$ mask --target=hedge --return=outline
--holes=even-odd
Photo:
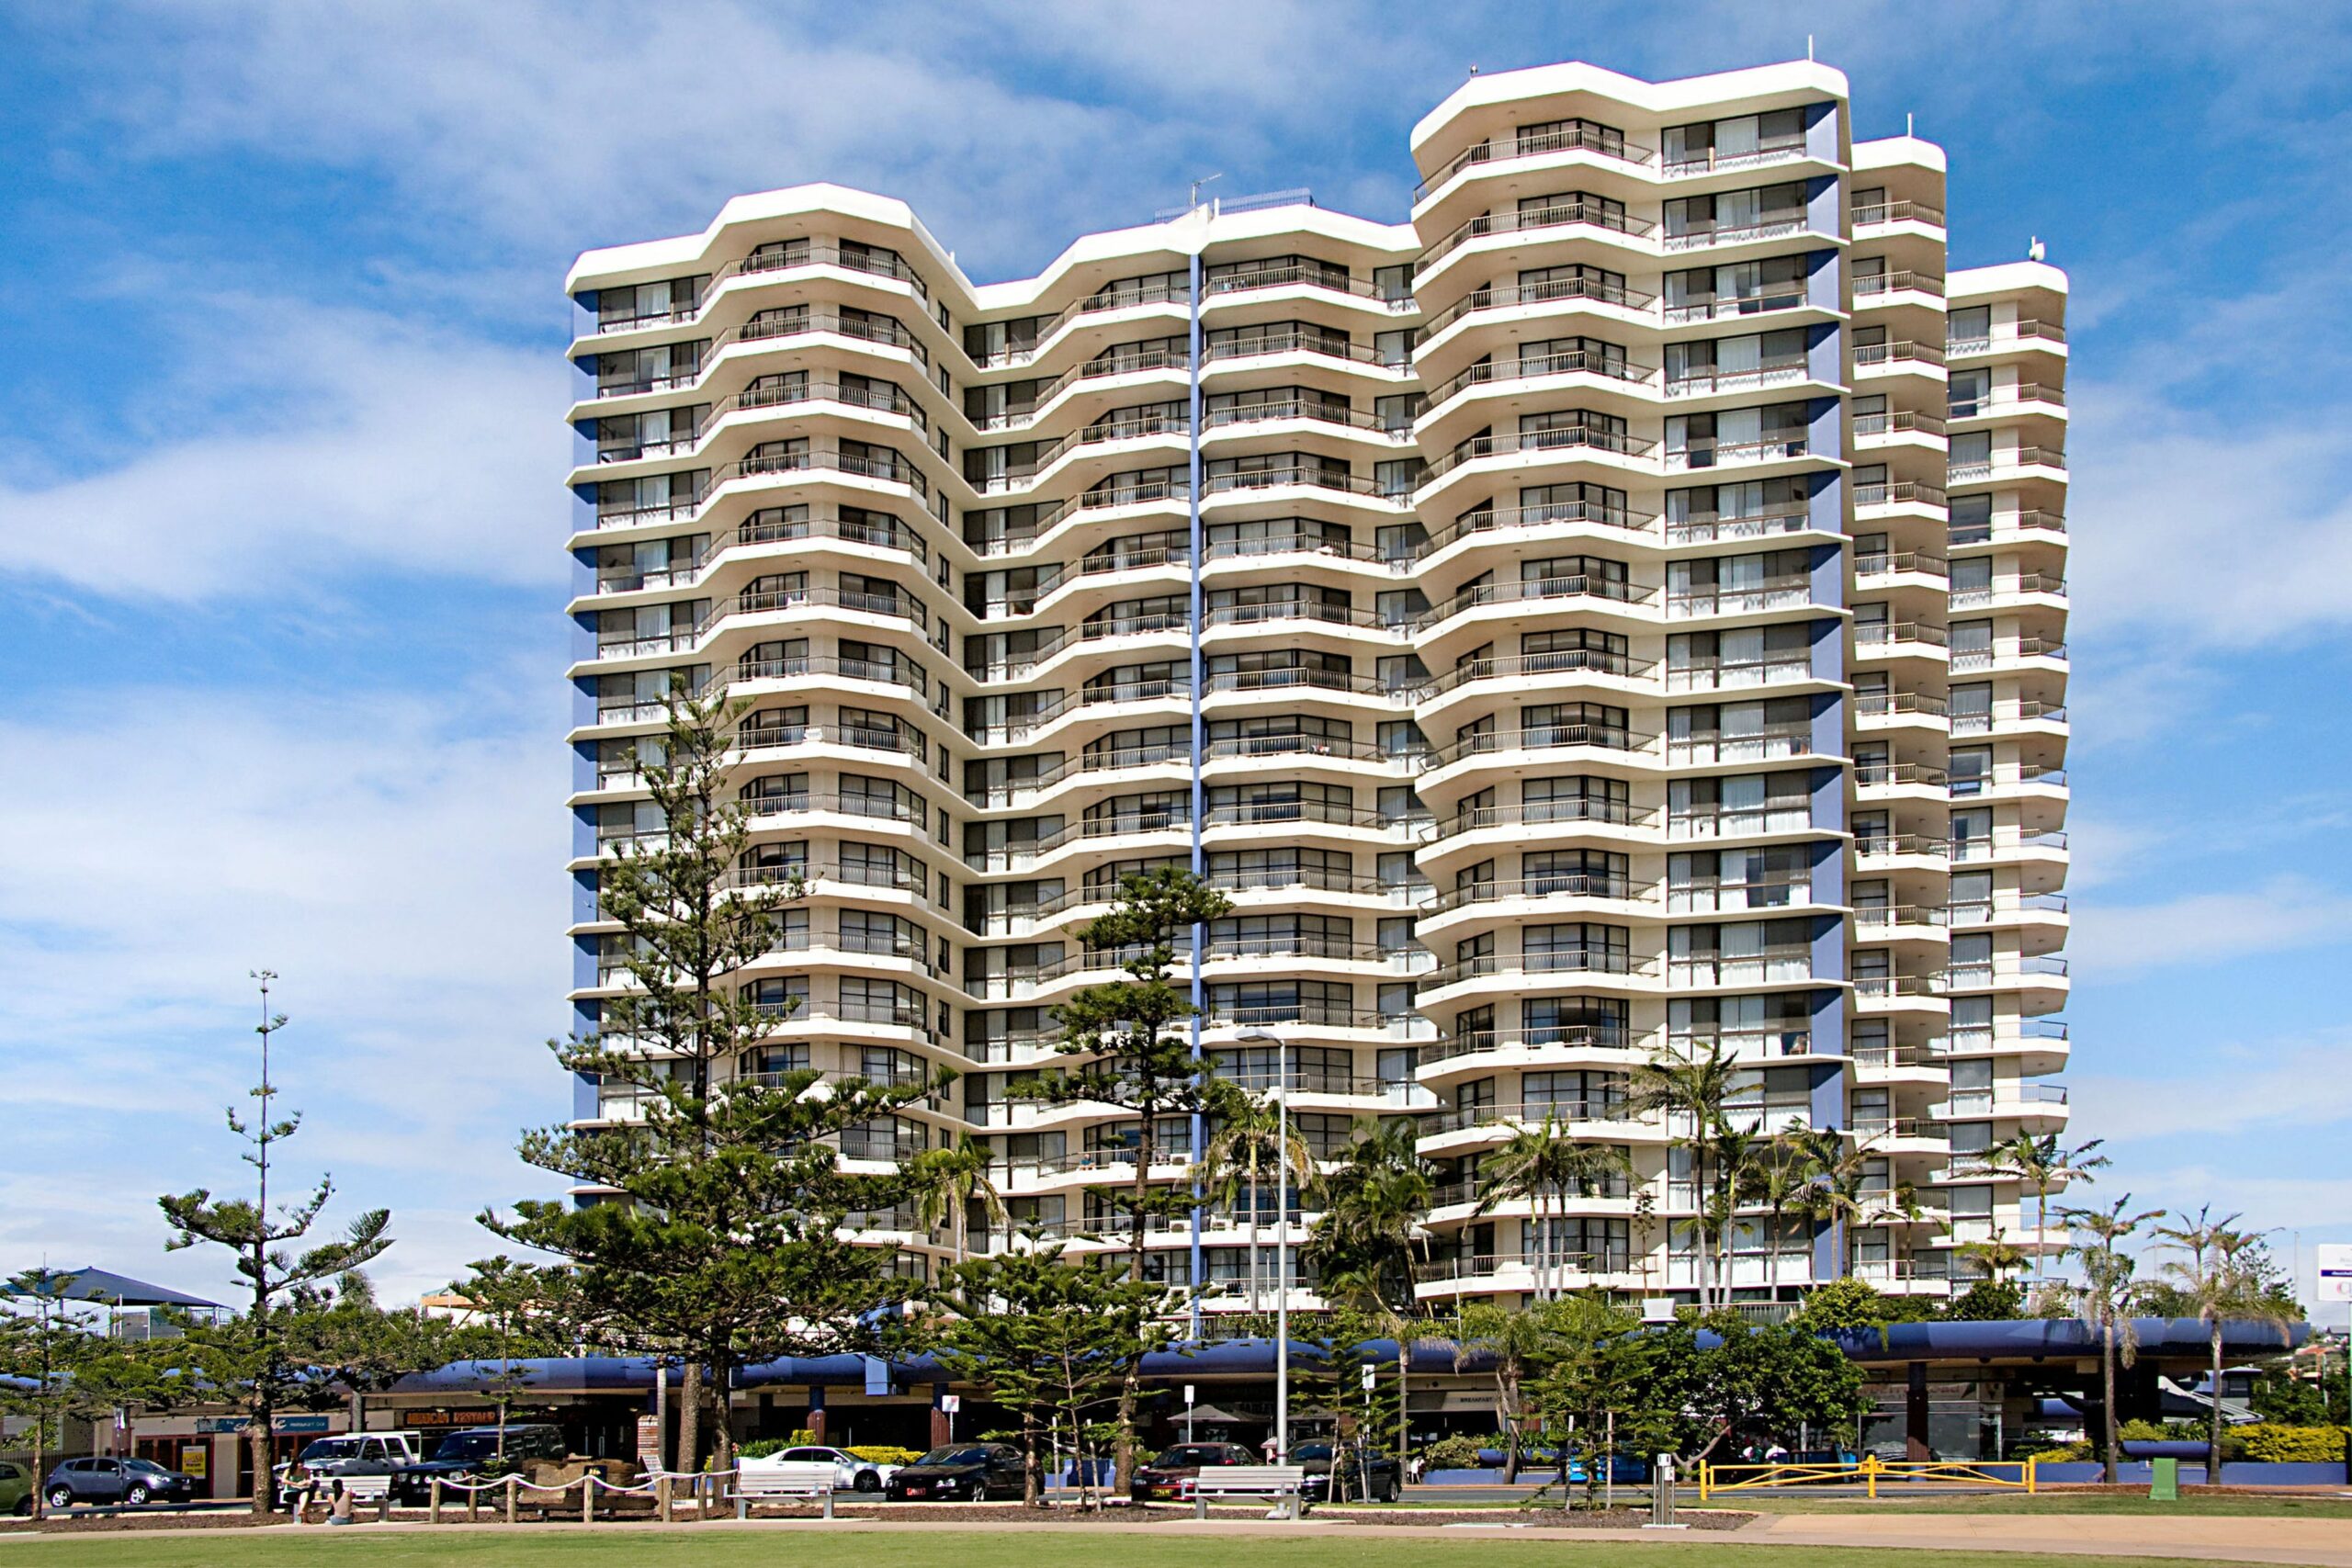
[[[2346,1459],[2347,1428],[2343,1427],[2295,1427],[2265,1423],[2238,1427],[2232,1435],[2239,1439],[2246,1459],[2260,1462],[2331,1462]]]

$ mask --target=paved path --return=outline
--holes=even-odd
[[[1788,1514],[1762,1516],[1732,1539],[1765,1544],[2136,1556],[2319,1565],[2323,1568],[2352,1568],[2352,1525],[2340,1520],[2199,1516],[2004,1515]]]

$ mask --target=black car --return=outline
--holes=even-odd
[[[153,1502],[188,1503],[195,1495],[195,1479],[142,1459],[96,1458],[69,1460],[55,1467],[42,1489],[50,1507],[62,1508],[77,1503],[144,1505]]]
[[[1402,1474],[1395,1459],[1375,1452],[1367,1456],[1351,1445],[1336,1450],[1330,1441],[1309,1441],[1294,1446],[1290,1460],[1305,1469],[1301,1495],[1308,1502],[1365,1500],[1367,1477],[1370,1501],[1396,1502],[1401,1495]],[[1335,1469],[1340,1476],[1336,1495],[1332,1487]]]
[[[427,1461],[393,1471],[390,1490],[395,1502],[408,1506],[429,1505],[432,1481],[472,1481],[486,1474],[503,1474],[531,1460],[561,1460],[568,1450],[561,1429],[551,1425],[518,1424],[504,1427],[503,1445],[498,1427],[461,1428],[443,1436]]]
[[[888,1482],[887,1496],[893,1500],[936,1500],[979,1501],[992,1496],[1020,1498],[1025,1495],[1023,1460],[1020,1450],[1009,1445],[995,1443],[964,1443],[934,1449],[911,1464],[901,1468]]]
[[[1181,1444],[1136,1470],[1131,1485],[1131,1496],[1138,1502],[1159,1498],[1186,1498],[1192,1495],[1192,1483],[1204,1469],[1253,1464],[1259,1461],[1248,1450],[1232,1443],[1206,1442]]]

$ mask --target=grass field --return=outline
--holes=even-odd
[[[1889,1551],[1731,1545],[1699,1538],[1684,1545],[1511,1540],[1487,1534],[1410,1540],[1307,1537],[1295,1540],[1125,1534],[1115,1526],[1058,1533],[901,1531],[857,1526],[829,1536],[811,1529],[744,1531],[677,1526],[664,1529],[619,1527],[591,1532],[430,1534],[317,1529],[302,1533],[155,1532],[0,1541],[0,1563],[38,1564],[47,1568],[293,1568],[329,1562],[367,1568],[381,1565],[459,1565],[463,1568],[631,1568],[641,1563],[720,1568],[787,1562],[797,1568],[1200,1568],[1205,1561],[1223,1568],[1543,1568],[1568,1555],[1658,1568],[1870,1568],[1888,1562]],[[1902,1552],[1903,1568],[1982,1568],[1986,1555],[1962,1551]],[[1996,1561],[2005,1568],[2082,1568],[2082,1558],[2003,1552]],[[2099,1557],[2098,1568],[2145,1568],[2168,1559]]]

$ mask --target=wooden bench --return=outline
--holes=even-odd
[[[837,1466],[831,1461],[788,1461],[772,1464],[759,1463],[742,1465],[736,1476],[736,1517],[748,1518],[751,1505],[755,1501],[821,1499],[824,1518],[835,1518],[833,1499],[837,1485]]]
[[[1208,1501],[1213,1497],[1271,1497],[1283,1509],[1285,1517],[1295,1519],[1300,1517],[1299,1501],[1303,1489],[1306,1470],[1301,1465],[1246,1465],[1205,1467],[1202,1470],[1193,1483],[1196,1518],[1206,1518]]]

